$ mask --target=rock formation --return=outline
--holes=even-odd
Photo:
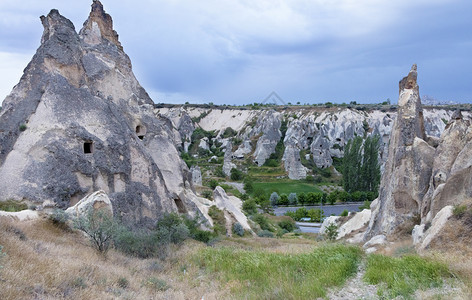
[[[423,115],[419,94],[419,89],[416,82],[417,74],[416,65],[413,66],[407,77],[400,81],[400,89],[398,113],[394,123],[390,138],[387,161],[382,176],[379,193],[378,203],[372,213],[372,217],[364,239],[368,239],[379,234],[391,235],[408,226],[413,226],[414,218],[419,214],[423,198],[428,189],[435,149],[425,142],[426,138]]]
[[[20,81],[3,103],[0,119],[0,187],[3,199],[25,200],[39,204],[44,201],[53,201],[57,207],[64,209],[74,205],[84,196],[101,188],[109,195],[117,216],[126,223],[134,225],[152,225],[162,213],[175,211],[193,213],[197,211],[191,197],[180,196],[192,194],[191,175],[181,159],[175,146],[180,136],[167,118],[154,114],[152,101],[133,75],[130,59],[125,53],[112,26],[112,21],[99,1],[93,1],[91,13],[79,34],[75,31],[74,25],[55,10],[40,18],[45,29],[38,50],[26,68]]]

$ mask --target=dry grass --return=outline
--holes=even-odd
[[[0,245],[4,246],[3,252],[8,255],[1,261],[4,268],[0,270],[0,299],[163,299],[207,299],[224,299],[230,297],[231,283],[227,283],[223,286],[191,262],[190,258],[206,245],[192,240],[187,241],[179,248],[174,248],[165,262],[154,259],[141,259],[129,257],[113,250],[109,251],[105,258],[91,247],[88,240],[80,232],[68,231],[59,228],[46,219],[26,222],[13,222],[0,219]],[[278,253],[304,253],[312,251],[317,244],[313,241],[299,237],[285,239],[243,238],[226,239],[218,243],[218,247],[227,246],[244,249],[255,249]],[[22,234],[27,238],[20,238]]]
[[[204,246],[197,242],[189,241],[179,249],[175,249],[166,262],[153,259],[140,259],[127,257],[113,250],[109,251],[107,257],[103,257],[91,248],[86,238],[77,232],[67,232],[56,227],[49,220],[43,220],[18,223],[6,222],[2,220],[0,226],[0,244],[4,247],[3,251],[8,255],[1,261],[4,267],[0,272],[0,299],[111,299],[201,299],[205,294],[205,299],[212,299],[212,295],[221,295],[220,288],[217,284],[203,280],[195,280],[199,276],[194,276],[190,279],[185,267],[185,259],[178,259],[186,256]],[[8,226],[24,233],[27,239],[20,239],[16,233],[11,230],[5,230]],[[124,287],[126,280],[128,284]]]

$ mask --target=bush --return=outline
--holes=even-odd
[[[255,200],[254,199],[251,199],[244,201],[242,205],[242,209],[249,215],[252,215],[257,213],[257,205]]]
[[[26,130],[27,128],[26,124],[22,124],[19,126],[19,130],[22,132]]]
[[[166,291],[169,287],[167,283],[163,280],[154,277],[150,277],[150,278],[143,282],[143,286],[153,289],[157,291]]]
[[[124,277],[120,277],[117,282],[119,287],[125,289],[129,286],[129,281]]]
[[[213,192],[208,190],[204,190],[203,192],[202,190],[202,197],[206,198],[210,200],[212,200]]]
[[[343,217],[348,216],[349,213],[347,209],[343,210],[343,212],[339,215]]]
[[[117,232],[118,226],[110,212],[103,210],[95,210],[90,208],[85,215],[86,216],[81,216],[74,220],[74,227],[84,232],[89,238],[94,248],[101,253],[104,254],[108,251],[112,241]]]
[[[327,235],[328,240],[333,241],[335,240],[338,234],[338,226],[333,222],[326,227],[325,231],[326,237]]]
[[[17,212],[19,211],[28,209],[28,208],[27,204],[13,200],[8,200],[4,201],[0,201],[0,210],[10,212]]]
[[[288,204],[291,205],[296,205],[298,201],[298,198],[296,193],[290,193],[288,197]]]
[[[262,230],[267,230],[272,231],[272,229],[269,223],[269,221],[267,217],[261,214],[257,214],[252,217],[252,220],[259,225]]]
[[[270,231],[266,230],[262,230],[260,231],[256,234],[260,237],[264,237],[273,238],[274,236],[274,234]]]
[[[230,172],[230,176],[231,180],[235,181],[240,180],[242,179],[244,175],[243,172],[235,168],[232,168]]]
[[[465,205],[455,205],[453,206],[453,210],[452,212],[454,216],[458,217],[462,217],[465,213],[467,210],[467,206]]]
[[[62,229],[68,229],[69,227],[67,223],[69,219],[69,215],[64,211],[60,209],[55,209],[49,216],[49,220],[53,222],[52,223]]]
[[[222,166],[218,166],[215,170],[215,176],[223,178],[227,177],[226,176],[226,175],[223,170]]]
[[[233,137],[237,135],[237,131],[231,128],[232,127],[227,127],[224,132],[223,131],[222,137],[225,138]]]
[[[198,229],[198,231],[197,229],[193,235],[193,238],[198,241],[205,243],[209,243],[212,238],[214,238],[214,234],[212,232]]]
[[[276,193],[278,192],[273,192],[270,196],[269,200],[271,205],[274,206],[276,206],[278,203],[280,198],[278,194]]]
[[[178,214],[174,213],[164,215],[161,219],[159,219],[156,225],[156,232],[158,239],[161,243],[170,243],[179,244],[189,237],[190,232],[188,228],[184,223],[182,219]]]
[[[222,235],[226,234],[226,230],[225,225],[226,223],[223,211],[219,209],[214,205],[209,208],[208,215],[213,219],[214,223],[214,232],[217,234],[222,234]]]
[[[240,223],[234,223],[232,227],[232,232],[237,235],[242,237],[243,236],[245,231],[244,230],[244,229]]]
[[[287,220],[283,220],[278,223],[278,226],[283,229],[287,231],[288,232],[292,232],[296,227],[296,225],[294,221],[286,219]]]
[[[211,181],[210,179],[209,186],[213,191],[219,184],[219,182],[217,180],[213,179]]]
[[[252,193],[254,190],[253,183],[252,185],[252,180],[251,180],[247,178],[246,179],[244,182],[244,189],[246,192],[247,193]]]
[[[370,209],[371,202],[369,201],[364,201],[363,205],[358,207],[360,208],[359,209],[361,210],[366,209]]]
[[[289,202],[287,194],[281,194],[278,202],[279,205],[288,205],[289,203]]]
[[[150,231],[134,231],[134,232],[123,226],[119,228],[119,229],[114,239],[115,248],[121,252],[131,256],[142,258],[147,258],[156,256],[160,253],[165,253],[164,244],[159,242],[158,237],[154,232]]]

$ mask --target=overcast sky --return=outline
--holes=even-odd
[[[131,58],[135,75],[156,103],[192,103],[241,104],[260,102],[274,90],[286,101],[294,103],[346,102],[355,101],[364,103],[381,102],[389,98],[396,103],[398,96],[398,81],[407,74],[413,62],[418,64],[420,94],[444,100],[472,103],[472,0],[291,0],[199,0],[140,0],[132,1],[102,0],[105,10],[111,15],[125,51]],[[90,11],[91,0],[66,1],[62,0],[0,0],[0,101],[4,99],[18,81],[24,69],[38,47],[43,29],[39,17],[54,8],[71,20],[79,32]]]

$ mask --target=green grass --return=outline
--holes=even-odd
[[[344,284],[347,278],[355,273],[362,254],[361,250],[357,247],[340,245],[325,246],[314,249],[312,253],[295,254],[267,253],[269,252],[237,250],[232,248],[204,248],[194,258],[195,263],[207,272],[216,273],[215,276],[224,283],[231,282],[233,287],[231,291],[233,298],[256,299],[313,299],[326,296],[327,289],[334,286],[340,286]]]
[[[316,187],[312,184],[302,182],[293,180],[295,181],[290,181],[268,182],[253,182],[254,190],[260,189],[263,190],[265,194],[269,195],[273,192],[277,192],[279,195],[283,193],[287,194],[293,193],[297,193],[322,192],[321,190]]]
[[[449,278],[453,275],[444,264],[414,255],[409,255],[399,258],[389,257],[375,254],[369,256],[367,260],[367,265],[366,272],[363,279],[370,284],[382,284],[378,291],[379,296],[383,298],[394,298],[401,295],[405,298],[411,298],[411,296],[416,290],[442,286],[444,279]]]
[[[0,210],[10,212],[17,212],[19,211],[28,209],[28,206],[24,203],[13,200],[8,200],[4,201],[0,201]]]

